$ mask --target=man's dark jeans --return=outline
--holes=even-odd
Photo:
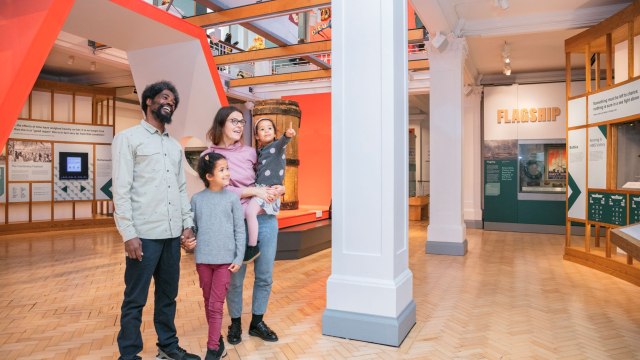
[[[122,360],[142,360],[138,355],[143,349],[143,343],[140,330],[142,318],[142,312],[147,300],[152,276],[155,282],[155,299],[154,322],[158,340],[157,346],[164,351],[170,351],[176,348],[178,344],[178,340],[174,323],[180,271],[180,237],[168,239],[141,239],[143,256],[142,260],[126,258],[125,285],[124,299],[121,309],[121,327],[117,340]]]

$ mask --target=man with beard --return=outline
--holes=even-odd
[[[146,87],[142,95],[141,107],[146,116],[139,125],[120,132],[114,139],[112,148],[113,162],[113,183],[114,217],[118,229],[123,238],[126,257],[125,284],[124,300],[121,309],[121,328],[117,339],[121,360],[142,359],[137,355],[144,349],[140,330],[143,308],[146,303],[152,276],[155,284],[155,300],[154,323],[158,339],[158,351],[157,360],[200,360],[199,356],[188,353],[179,346],[174,322],[180,270],[181,239],[193,239],[193,217],[186,188],[186,181],[182,164],[182,150],[180,144],[168,134],[165,125],[171,123],[171,118],[179,102],[178,93],[171,82],[161,81]]]

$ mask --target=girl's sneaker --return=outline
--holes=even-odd
[[[224,357],[226,357],[227,353],[224,346],[224,341],[223,343],[222,338],[221,336],[220,342],[219,349],[216,350],[212,349],[207,349],[207,353],[205,359],[206,360],[219,360]]]
[[[248,264],[254,261],[260,254],[260,252],[258,244],[255,246],[251,246],[247,245],[244,256],[243,263],[244,264]]]

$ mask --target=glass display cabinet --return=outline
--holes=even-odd
[[[640,190],[640,121],[626,123],[617,125],[617,180],[616,178],[617,189],[632,190],[636,191]]]
[[[565,201],[566,197],[567,159],[566,143],[564,139],[558,139],[554,140],[520,140],[518,143],[518,200],[540,200]]]

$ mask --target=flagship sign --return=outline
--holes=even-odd
[[[501,109],[497,110],[497,124],[508,123],[516,123],[539,122],[555,122],[557,117],[562,113],[559,107],[548,107],[546,108],[532,108],[528,109],[526,108],[509,110],[511,109]]]
[[[588,119],[590,124],[598,123],[622,118],[635,115],[640,113],[640,80],[638,80],[592,95],[588,95]]]

